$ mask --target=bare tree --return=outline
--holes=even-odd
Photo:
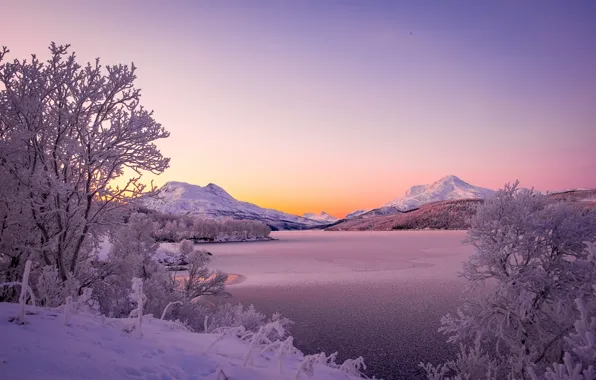
[[[210,262],[210,258],[205,251],[195,251],[188,255],[188,275],[183,284],[184,293],[189,300],[204,295],[225,295],[225,285],[228,275],[219,271],[212,271],[206,266]]]

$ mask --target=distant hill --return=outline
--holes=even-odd
[[[156,192],[155,196],[145,198],[142,202],[144,207],[164,213],[202,217],[206,219],[217,219],[230,218],[240,220],[258,220],[270,226],[272,230],[287,229],[307,229],[330,224],[331,223],[285,213],[272,209],[265,209],[251,203],[240,201],[234,198],[222,188],[214,184],[209,184],[203,187],[182,182],[168,182]]]
[[[475,212],[476,207],[484,201],[480,199],[468,199],[466,200],[453,200],[433,202],[424,205],[417,209],[397,213],[388,215],[381,215],[363,216],[349,219],[328,228],[327,231],[352,231],[375,230],[384,231],[402,229],[465,229],[469,227],[469,219]]]

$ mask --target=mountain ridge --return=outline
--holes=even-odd
[[[229,218],[241,220],[258,220],[268,225],[273,229],[306,229],[324,225],[329,223],[282,212],[274,209],[263,208],[254,204],[238,200],[233,197],[226,191],[218,185],[211,183],[205,186],[201,186],[178,181],[169,181],[157,190],[154,196],[144,198],[141,203],[146,207],[164,213],[194,216],[210,219],[220,219]]]

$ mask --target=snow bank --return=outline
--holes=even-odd
[[[143,320],[143,336],[142,340],[123,331],[133,323],[133,319],[115,319],[91,315],[74,315],[69,318],[69,324],[65,325],[60,310],[28,306],[25,326],[9,322],[9,318],[18,314],[18,304],[0,303],[0,380],[119,379],[166,379],[253,380],[282,379],[342,380],[357,379],[338,368],[332,368],[319,363],[315,364],[314,377],[303,374],[296,378],[296,372],[305,357],[299,352],[282,357],[283,374],[279,374],[278,362],[273,352],[267,352],[262,355],[253,354],[251,366],[243,366],[250,345],[234,336],[226,336],[215,345],[208,347],[220,336],[216,334],[191,333],[179,324],[146,316]]]

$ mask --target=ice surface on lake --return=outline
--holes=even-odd
[[[211,266],[225,272],[246,275],[248,280],[235,286],[301,284],[324,282],[369,281],[394,281],[420,279],[455,279],[462,264],[472,252],[472,248],[461,243],[466,233],[462,231],[415,231],[383,232],[336,232],[314,231],[283,231],[271,233],[278,241],[226,244],[206,244],[200,246],[215,254]]]
[[[291,327],[297,346],[307,353],[339,351],[340,359],[363,355],[368,366],[368,375],[390,380],[414,379],[423,378],[423,371],[417,366],[420,361],[438,363],[451,359],[457,346],[446,344],[446,337],[438,332],[441,315],[455,311],[460,304],[464,282],[456,275],[472,252],[472,247],[461,244],[465,236],[464,231],[327,232],[321,231],[290,231],[271,233],[280,241],[231,244],[214,244],[203,247],[214,253],[213,265],[221,270],[248,276],[245,282],[227,287],[234,297],[232,301],[255,305],[257,309],[268,314],[279,312],[297,322]]]

